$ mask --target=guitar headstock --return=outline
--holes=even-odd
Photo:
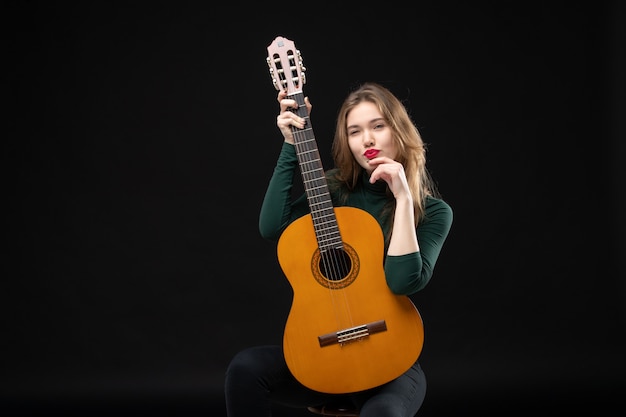
[[[298,92],[302,92],[302,87],[306,82],[305,69],[300,52],[295,46],[294,42],[284,37],[279,36],[267,47],[268,53],[267,62],[274,87],[279,91],[287,91],[288,95]]]

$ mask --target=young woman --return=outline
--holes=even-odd
[[[384,275],[389,289],[395,294],[410,295],[424,288],[431,278],[438,257],[451,227],[453,216],[451,208],[440,196],[426,168],[426,150],[421,137],[402,103],[387,88],[375,83],[365,83],[348,95],[339,111],[332,151],[335,166],[325,173],[334,207],[349,206],[365,210],[379,222],[384,236]],[[241,351],[233,359],[226,372],[225,391],[227,415],[231,417],[271,416],[272,403],[299,408],[337,402],[347,402],[359,409],[361,417],[413,417],[422,405],[426,390],[426,378],[417,360],[405,373],[388,383],[355,393],[331,394],[314,391],[300,384],[289,371],[281,346],[258,346]],[[306,120],[290,110],[299,106],[283,92],[279,92],[280,113],[276,120],[284,141],[261,208],[259,225],[261,236],[276,242],[290,223],[311,211],[305,194],[292,201],[291,191],[294,175],[299,166],[291,127],[304,128]],[[312,106],[306,97],[305,102],[309,114]]]

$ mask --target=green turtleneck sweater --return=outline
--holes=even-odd
[[[385,256],[384,268],[387,284],[394,294],[410,295],[424,288],[431,278],[439,254],[451,227],[453,216],[451,207],[443,200],[430,197],[426,201],[425,211],[426,215],[416,228],[420,251],[398,256]],[[295,147],[284,142],[279,157],[265,195],[260,214],[259,225],[261,236],[268,240],[276,242],[291,222],[311,212],[305,194],[292,201],[292,189],[294,176],[298,163]],[[334,207],[345,206],[355,207],[364,210],[377,219],[386,236],[391,227],[382,220],[382,209],[392,196],[387,195],[387,184],[381,181],[371,185],[365,170],[361,182],[350,193],[345,201],[332,193],[331,194]]]

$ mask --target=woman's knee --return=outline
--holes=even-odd
[[[252,347],[238,352],[231,360],[226,371],[227,378],[233,378],[237,380],[248,379],[256,379],[267,374],[268,371],[272,371],[276,369],[282,359],[282,354],[280,350],[272,346],[267,346],[263,347]]]

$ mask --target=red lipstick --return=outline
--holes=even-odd
[[[378,155],[380,151],[375,149],[368,149],[364,154],[365,157],[369,159],[373,159],[374,158]]]

